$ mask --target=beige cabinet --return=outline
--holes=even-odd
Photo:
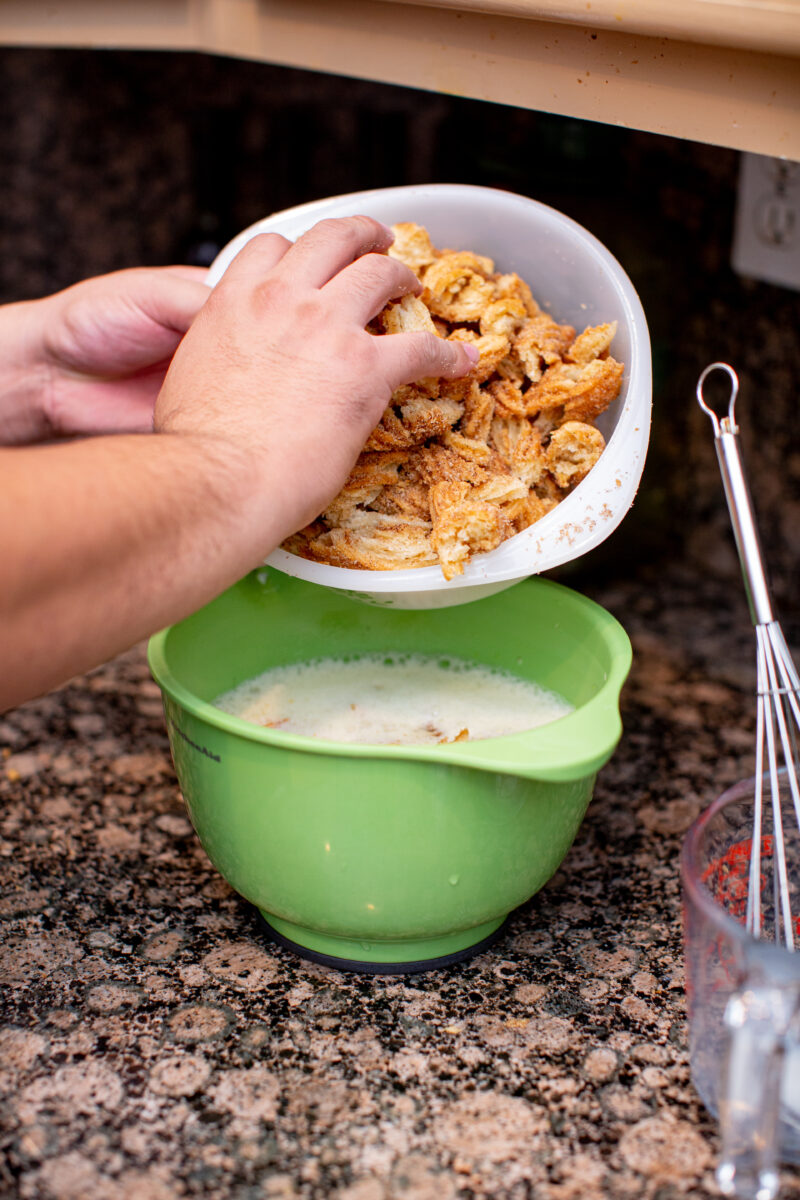
[[[210,52],[365,78],[509,104],[800,160],[800,0],[460,0],[211,0],[0,0],[0,40],[3,44],[178,49]]]

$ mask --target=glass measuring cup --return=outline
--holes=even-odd
[[[710,1113],[719,1118],[722,1146],[716,1179],[724,1194],[759,1200],[772,1200],[779,1191],[778,1164],[800,1164],[800,955],[768,941],[755,939],[745,928],[752,847],[755,780],[745,781],[728,790],[692,825],[685,840],[681,860],[691,1071],[694,1084]],[[767,910],[774,902],[772,859],[774,839],[769,831],[761,837],[760,860],[762,902]],[[791,891],[800,892],[800,836],[795,825],[787,821],[784,836]],[[786,778],[780,780],[781,800],[789,800]]]

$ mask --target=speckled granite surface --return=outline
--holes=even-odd
[[[625,623],[635,643],[635,666],[622,698],[626,734],[616,755],[600,776],[590,812],[562,869],[542,893],[514,914],[503,940],[474,960],[444,971],[400,978],[368,978],[317,967],[264,940],[251,909],[228,888],[205,858],[186,817],[170,763],[158,693],[139,648],[51,696],[27,705],[0,721],[0,1093],[3,1097],[0,1192],[30,1200],[158,1200],[187,1196],[414,1200],[485,1197],[587,1200],[603,1197],[712,1196],[716,1132],[690,1084],[684,1004],[678,851],[686,827],[717,792],[752,769],[751,638],[743,603],[730,605],[727,585],[700,584],[692,572],[674,570],[593,591]],[[800,1194],[789,1178],[785,1195]]]

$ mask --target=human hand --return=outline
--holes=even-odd
[[[317,516],[339,491],[368,436],[379,421],[396,387],[426,376],[456,377],[469,373],[478,355],[469,344],[446,341],[426,332],[373,336],[364,327],[389,301],[421,289],[410,269],[384,253],[392,241],[391,231],[368,216],[322,221],[292,244],[278,234],[262,234],[250,240],[228,268],[175,354],[155,409],[155,430],[189,434],[219,448],[233,448],[238,470],[253,473],[252,505],[246,515],[258,529],[277,531],[279,541]]]
[[[48,391],[51,432],[75,433],[144,428],[165,361],[173,357],[153,411],[155,436],[76,437],[63,444],[0,449],[0,557],[4,566],[0,592],[0,709],[38,694],[196,610],[264,559],[284,538],[321,512],[337,493],[395,388],[418,377],[467,374],[475,360],[469,346],[424,333],[371,336],[364,328],[389,300],[419,289],[417,279],[402,263],[382,253],[391,242],[391,232],[365,217],[322,222],[292,245],[275,234],[252,239],[210,295],[195,271],[132,272],[88,282],[55,297],[0,310],[0,352],[5,368],[0,384],[0,440],[30,441],[34,431],[18,398]]]
[[[152,429],[153,407],[171,358],[179,342],[209,294],[203,268],[175,267],[125,270],[89,279],[44,299],[8,306],[3,314],[2,337],[17,378],[26,380],[26,387],[11,388],[0,403],[10,435],[0,440],[19,441],[83,434],[144,432]]]

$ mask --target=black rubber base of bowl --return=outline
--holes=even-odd
[[[508,918],[492,933],[473,945],[451,954],[424,960],[392,963],[351,960],[313,951],[285,937],[273,928],[257,908],[256,915],[262,927],[271,940],[294,952],[306,960],[342,971],[347,971],[377,975],[396,975],[415,974],[445,968],[471,958],[495,943],[503,934],[508,923]]]

